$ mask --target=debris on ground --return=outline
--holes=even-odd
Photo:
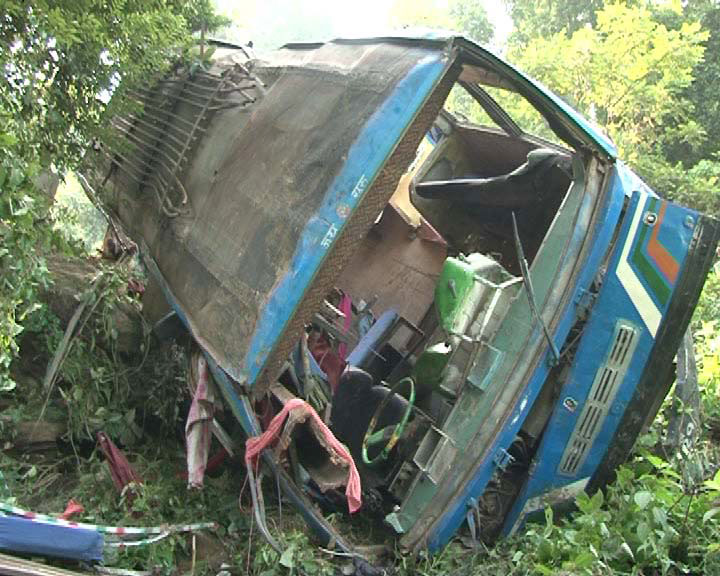
[[[122,494],[129,485],[138,485],[142,484],[142,480],[129,462],[124,454],[104,432],[98,432],[97,437],[100,448],[105,457],[112,480],[118,492]],[[125,496],[129,506],[132,504],[132,499],[136,496],[132,491]]]

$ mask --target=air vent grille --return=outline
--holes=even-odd
[[[616,325],[614,337],[608,351],[605,363],[598,369],[586,403],[578,419],[561,461],[559,472],[565,475],[575,475],[584,462],[587,455],[604,422],[632,358],[637,342],[637,330],[625,320],[621,320]]]
[[[610,356],[608,360],[608,364],[618,366],[623,366],[628,358],[628,354],[634,346],[636,332],[634,328],[626,325],[622,325],[617,328],[617,332],[613,347]]]

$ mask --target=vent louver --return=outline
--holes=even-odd
[[[575,475],[582,466],[589,451],[603,424],[631,360],[638,340],[637,330],[626,321],[622,320],[616,324],[614,336],[604,364],[599,368],[584,407],[578,419],[561,461],[559,472],[565,475]]]

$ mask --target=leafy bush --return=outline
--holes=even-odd
[[[715,270],[709,276],[697,309],[695,313],[694,331],[696,356],[699,366],[699,372],[698,376],[705,427],[709,438],[717,441],[720,437],[720,288],[720,275]]]
[[[163,73],[172,62],[183,56],[192,57],[192,31],[220,26],[225,21],[215,15],[210,0],[178,0],[170,2],[122,2],[109,5],[105,2],[37,1],[30,3],[18,0],[3,2],[3,16],[0,20],[0,149],[0,361],[0,390],[13,388],[16,384],[9,378],[9,365],[18,354],[18,337],[30,315],[43,309],[36,295],[39,288],[49,281],[44,256],[63,239],[53,228],[53,214],[48,211],[51,196],[37,185],[40,173],[63,173],[78,166],[92,139],[103,133],[111,117],[127,105],[123,97],[109,99],[138,83],[148,82]]]
[[[665,462],[655,456],[647,455],[633,464],[619,469],[616,482],[608,488],[605,497],[601,491],[590,497],[583,493],[577,500],[578,511],[568,519],[556,522],[550,509],[546,510],[545,527],[531,527],[514,545],[513,561],[518,569],[526,568],[541,574],[550,574],[562,571],[579,574],[612,573],[680,573],[705,571],[707,561],[713,563],[720,548],[720,526],[714,518],[718,511],[714,504],[720,495],[720,472],[714,479],[698,485],[685,485],[681,476]]]
[[[37,165],[20,158],[10,147],[15,140],[6,132],[0,132],[0,143],[4,142],[7,147],[0,150],[0,238],[0,351],[0,390],[10,390],[16,385],[9,377],[9,366],[18,352],[17,340],[23,329],[22,324],[42,307],[37,298],[38,287],[46,286],[49,281],[44,255],[53,242],[53,237],[44,230],[38,229],[36,222],[42,218],[45,207],[42,196],[36,195],[32,179],[37,173]]]

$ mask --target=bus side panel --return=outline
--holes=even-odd
[[[698,213],[652,196],[644,191],[634,191],[631,197],[617,241],[594,306],[585,326],[569,375],[564,385],[533,461],[527,481],[506,520],[504,533],[513,533],[529,514],[541,510],[547,505],[569,500],[585,488],[608,452],[640,382],[648,368],[661,325],[667,320],[680,277],[687,262],[698,220]],[[652,398],[667,393],[667,379],[655,379]],[[668,368],[674,356],[674,348],[663,358]],[[622,179],[616,179],[616,186],[623,188]]]

